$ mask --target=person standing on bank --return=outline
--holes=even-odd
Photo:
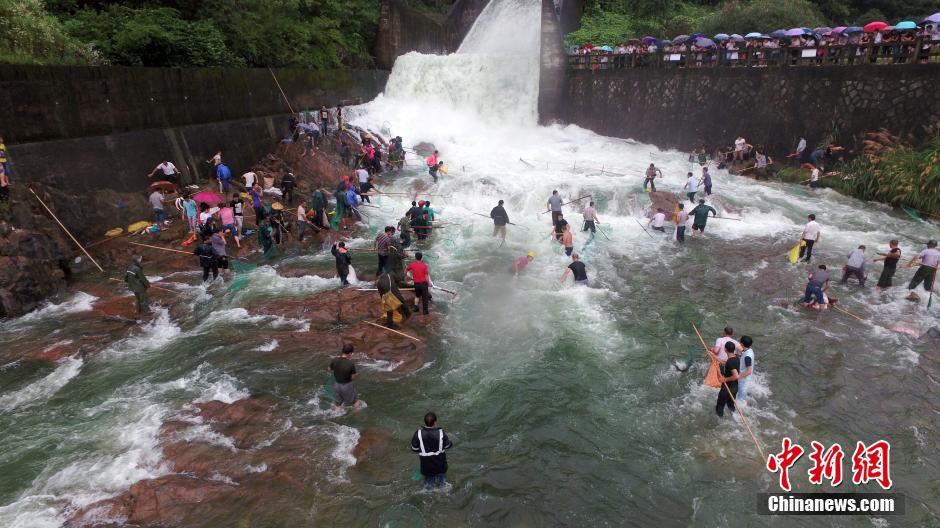
[[[594,201],[590,201],[588,206],[583,213],[583,223],[582,232],[590,230],[592,234],[596,234],[596,224],[600,223],[597,214]]]
[[[452,448],[453,444],[441,427],[437,426],[437,417],[435,413],[429,412],[424,415],[424,426],[415,432],[412,438],[410,446],[412,451],[418,453],[420,464],[420,472],[424,476],[426,489],[441,488],[446,484],[446,473],[448,469],[445,450]]]
[[[506,226],[509,222],[508,214],[503,206],[504,202],[503,200],[499,200],[497,205],[491,211],[490,216],[493,220],[494,224],[493,236],[500,236],[501,240],[505,241],[506,231]]]
[[[307,216],[306,218],[307,210],[306,208],[307,200],[302,198],[298,206],[296,211],[297,233],[298,234],[297,239],[298,243],[302,243],[307,226]]]
[[[906,266],[910,268],[919,263],[920,266],[911,280],[908,286],[908,290],[914,290],[922,281],[924,290],[928,291],[932,291],[937,271],[938,266],[940,266],[940,250],[937,249],[937,240],[930,240],[927,244],[927,248],[918,255],[915,256]]]
[[[901,251],[898,246],[899,244],[898,240],[891,240],[889,244],[889,253],[879,253],[880,257],[873,259],[874,262],[880,261],[884,261],[883,271],[879,277],[876,287],[878,291],[892,287],[892,279],[896,271],[897,265],[901,257]]]
[[[816,218],[814,214],[808,214],[808,221],[801,235],[801,240],[805,241],[805,246],[801,246],[799,253],[799,258],[808,263],[811,259],[813,247],[821,239],[821,230],[820,225],[816,222]]]
[[[203,235],[200,243],[194,251],[194,254],[199,257],[199,261],[203,271],[202,281],[206,283],[211,270],[213,276],[213,280],[218,277],[218,261],[216,255],[210,242],[211,235]]]
[[[420,251],[415,254],[416,260],[410,263],[405,269],[406,276],[411,275],[414,284],[416,300],[420,299],[422,312],[425,315],[429,315],[429,305],[430,297],[429,287],[433,285],[429,275],[429,268],[423,261],[423,255]]]
[[[562,216],[562,200],[557,190],[553,190],[551,197],[547,200],[547,207],[546,211],[551,211],[552,225],[557,226],[559,220]]]
[[[157,171],[160,171],[164,180],[174,184],[178,188],[180,185],[180,176],[181,174],[177,167],[171,162],[166,159],[159,164],[148,174],[148,178],[152,178]]]
[[[329,367],[329,371],[334,375],[334,383],[333,387],[334,399],[333,403],[334,411],[339,412],[344,405],[353,405],[355,410],[361,409],[362,403],[358,396],[354,381],[357,377],[355,365],[351,359],[354,349],[352,344],[344,344],[342,350],[341,356],[332,358]]]
[[[145,315],[150,313],[147,294],[150,284],[145,274],[142,269],[142,256],[135,253],[132,257],[132,261],[131,265],[125,274],[125,281],[128,287],[134,294],[136,302],[136,311],[138,315]]]

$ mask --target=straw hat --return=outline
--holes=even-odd
[[[271,206],[273,210],[277,210],[279,211],[284,209],[283,205],[279,202],[274,202]]]

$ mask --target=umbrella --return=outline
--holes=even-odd
[[[882,21],[874,21],[876,22],[871,22],[867,24],[863,27],[863,31],[871,33],[872,32],[878,32],[883,30],[889,25]]]
[[[694,42],[695,46],[702,47],[717,47],[714,41],[710,39],[703,37],[697,37]]]
[[[683,35],[685,34],[674,37],[672,40],[675,43],[683,43],[690,39],[689,35]]]
[[[758,32],[752,32],[745,35],[744,38],[748,39],[752,39],[761,38],[762,34]]]
[[[839,26],[837,27],[832,29],[832,34],[836,35],[841,33],[845,31],[847,28],[846,26]]]
[[[731,36],[730,34],[730,39],[735,42],[740,42],[744,41],[744,37],[738,34],[732,34]]]
[[[192,198],[198,203],[205,203],[209,205],[217,205],[222,203],[223,199],[218,194],[208,191],[203,191],[195,194]]]
[[[727,34],[723,33],[719,33],[714,36],[714,40],[718,41],[729,40],[730,38],[731,37]]]
[[[912,21],[906,20],[898,23],[895,27],[895,29],[900,30],[911,30],[917,28],[917,24]]]
[[[642,42],[649,44],[654,44],[658,46],[660,46],[662,42],[658,39],[654,37],[650,36],[646,36],[642,38]]]
[[[813,30],[813,33],[822,34],[833,31],[832,30],[832,28],[826,27],[818,27]]]
[[[769,36],[776,39],[782,38],[786,36],[786,31],[782,30],[783,29],[779,29],[777,30],[772,32]]]
[[[801,36],[805,34],[804,30],[801,28],[791,28],[793,29],[786,30],[784,33],[785,36],[792,37],[796,37]]]
[[[614,50],[609,46],[605,46],[607,45],[603,46],[594,49],[601,51],[611,52]]]
[[[864,31],[863,27],[853,26],[849,27],[842,31],[843,34],[846,34],[859,33]]]
[[[929,16],[922,20],[922,23],[940,23],[940,11]]]
[[[176,189],[176,185],[171,182],[167,181],[155,181],[149,185],[148,189],[152,192],[159,189],[160,190],[168,192],[174,192]]]

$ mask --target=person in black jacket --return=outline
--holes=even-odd
[[[424,426],[415,432],[411,441],[411,449],[418,454],[420,462],[420,470],[425,479],[425,488],[443,487],[446,483],[445,476],[448,468],[445,451],[454,446],[441,427],[437,427],[437,418],[435,413],[429,411],[424,417]]]
[[[281,180],[281,189],[283,194],[283,198],[288,204],[292,203],[293,197],[293,191],[295,187],[296,183],[295,177],[292,173],[288,172]]]
[[[395,281],[389,272],[385,271],[376,279],[376,284],[380,299],[390,292],[402,304],[398,309],[406,320],[410,315],[410,311]],[[394,327],[394,311],[386,311],[386,326],[391,328]]]
[[[498,233],[502,240],[505,241],[506,231],[506,225],[509,221],[508,215],[503,206],[504,202],[503,200],[499,200],[498,205],[491,210],[490,216],[494,222],[493,237],[497,236]]]
[[[335,257],[337,273],[341,280],[342,285],[345,286],[349,285],[347,278],[351,264],[351,258],[345,246],[345,242],[340,242],[337,244],[333,244],[331,251],[332,255]]]
[[[203,268],[203,282],[208,280],[210,269],[213,275],[213,280],[218,277],[218,262],[214,251],[209,241],[211,239],[204,235],[201,240],[201,242],[194,251],[194,254],[199,257],[201,267]]]

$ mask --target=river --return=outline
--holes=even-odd
[[[922,332],[938,323],[925,304],[906,301],[906,287],[875,293],[876,266],[867,288],[834,286],[834,296],[861,321],[840,312],[808,312],[793,306],[808,268],[785,260],[809,213],[815,213],[823,229],[815,260],[838,273],[848,252],[861,243],[884,252],[890,239],[899,237],[906,259],[937,234],[936,224],[915,223],[886,206],[858,201],[830,191],[753,180],[716,171],[713,204],[723,214],[744,220],[711,220],[706,235],[678,247],[667,234],[647,233],[637,223],[648,200],[642,189],[642,172],[651,161],[664,171],[660,189],[679,193],[690,165],[687,154],[596,134],[574,126],[536,125],[540,4],[532,0],[495,0],[481,16],[458,53],[444,57],[412,53],[399,58],[383,96],[348,111],[352,124],[404,138],[406,145],[431,141],[449,167],[431,197],[440,219],[455,223],[436,234],[427,251],[435,283],[460,290],[459,296],[434,295],[440,318],[423,333],[429,344],[422,369],[403,376],[381,362],[363,363],[359,390],[367,408],[339,416],[329,413],[322,371],[263,359],[280,345],[271,333],[304,329],[304,317],[254,315],[246,308],[253,299],[302,297],[338,287],[339,282],[310,275],[286,279],[275,272],[282,265],[328,269],[332,258],[323,252],[289,256],[251,272],[244,289],[200,285],[192,272],[164,277],[183,291],[181,311],[161,307],[155,320],[116,340],[87,322],[95,297],[81,291],[21,318],[0,322],[0,465],[0,526],[60,527],[74,510],[122,492],[135,482],[171,473],[158,444],[160,425],[190,402],[232,401],[267,394],[289,418],[286,427],[304,431],[320,451],[305,495],[269,509],[255,525],[442,526],[873,526],[940,526],[940,458],[935,444],[940,430],[940,361],[936,347],[890,329],[899,323]],[[691,324],[697,323],[711,342],[727,324],[754,338],[757,370],[746,415],[765,452],[776,453],[784,436],[802,444],[839,442],[847,452],[843,491],[881,491],[877,485],[852,486],[850,460],[856,442],[891,441],[893,490],[907,497],[906,516],[762,517],[755,514],[755,492],[777,490],[777,476],[768,472],[739,419],[717,419],[713,409],[716,391],[701,384],[707,366]],[[549,238],[550,220],[541,213],[553,188],[567,198],[593,195],[604,230],[594,238],[576,232],[574,245],[587,264],[591,288],[559,283],[568,260]],[[453,441],[446,492],[424,492],[412,478],[417,461],[406,445],[426,410],[434,410]],[[66,358],[52,366],[18,361],[17,348],[89,339],[98,341],[88,358]],[[364,429],[390,430],[394,443],[379,466],[360,467],[350,453]],[[376,202],[356,244],[366,245],[377,229],[397,222],[409,203],[386,196]],[[473,213],[487,213],[502,198],[514,223],[502,247],[491,237],[491,222]],[[410,156],[410,167],[382,189],[404,192],[429,179],[420,159]],[[233,502],[228,513],[205,525],[234,525],[256,506]],[[796,492],[816,491],[807,481],[808,455],[792,469]],[[507,271],[513,259],[532,250],[537,258],[517,279]],[[672,360],[695,360],[686,374],[673,369]],[[580,209],[565,207],[568,219],[580,226]],[[903,285],[912,273],[902,267],[894,281]]]

